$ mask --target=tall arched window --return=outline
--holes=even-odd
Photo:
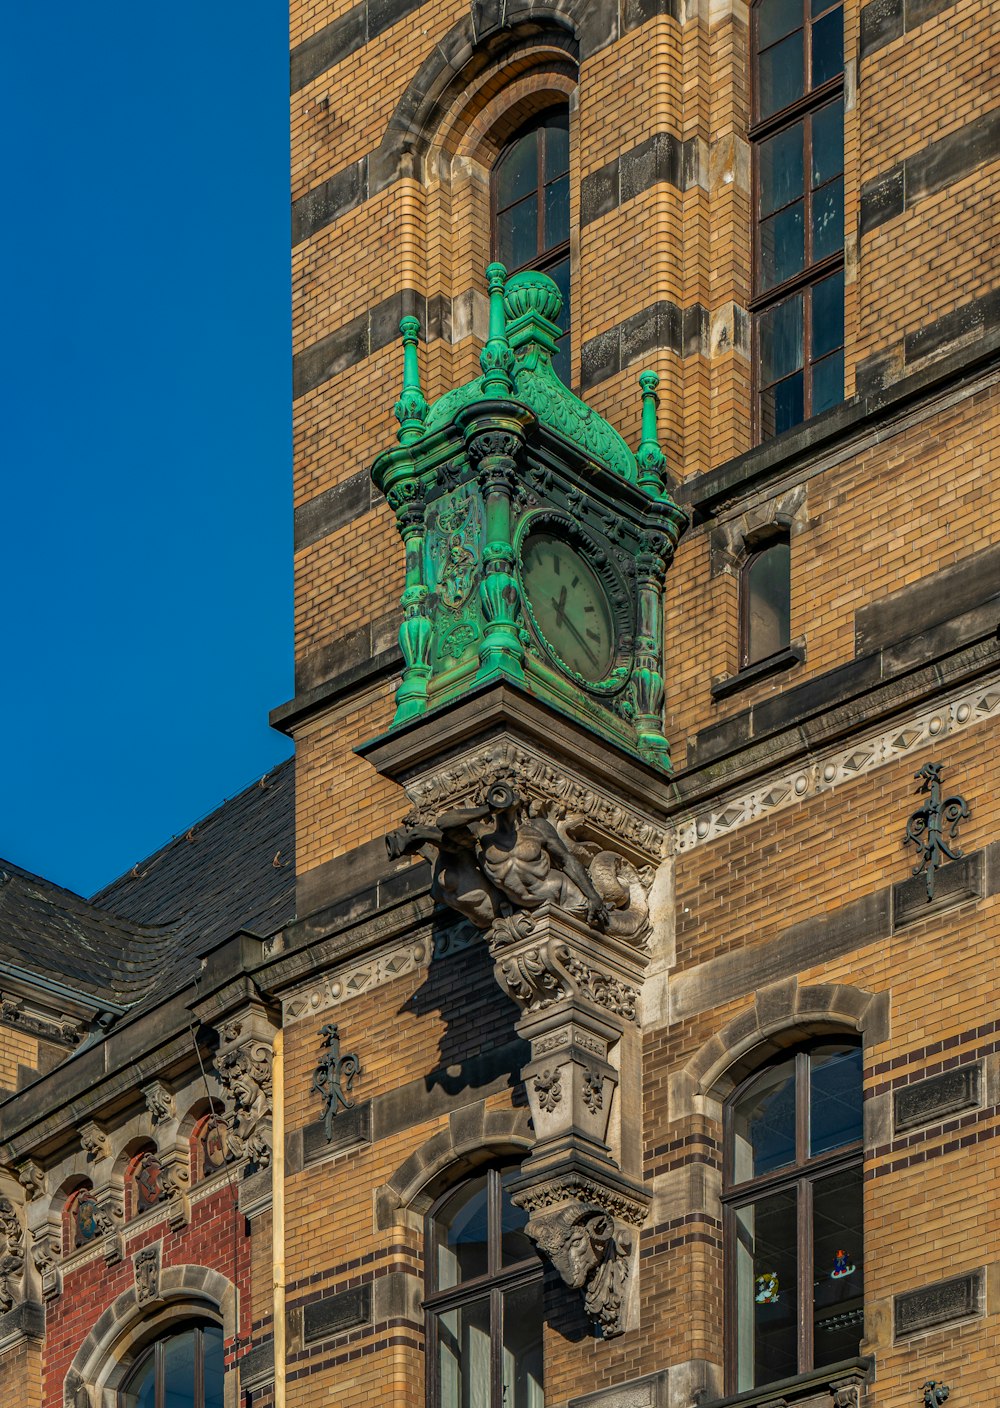
[[[440,1200],[427,1219],[426,1235],[427,1279],[428,1404],[435,1408],[544,1408],[542,1350],[542,1266],[532,1243],[523,1230],[527,1215],[513,1204],[506,1189],[518,1167],[486,1169]]]
[[[570,212],[569,189],[569,132],[568,109],[551,109],[520,129],[504,148],[492,169],[493,257],[505,265],[509,274],[525,269],[542,270],[555,280],[563,296],[561,322],[564,334],[559,353],[552,361],[563,380],[568,380],[568,337],[570,326]]]
[[[754,151],[755,240],[752,300],[758,436],[763,441],[842,401],[844,393],[844,136],[843,9],[840,0],[758,0],[752,10],[754,122],[750,134]]]
[[[724,1190],[726,1257],[727,1376],[731,1392],[740,1392],[857,1357],[863,1328],[862,1099],[861,1048],[855,1041],[826,1039],[782,1057],[741,1085],[726,1104]]]
[[[157,1340],[146,1348],[118,1392],[117,1408],[223,1408],[224,1383],[223,1331],[219,1326],[209,1323],[189,1324]]]

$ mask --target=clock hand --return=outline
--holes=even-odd
[[[597,657],[585,639],[569,617],[565,613],[564,607],[557,622],[560,627],[566,626],[595,666],[599,663]],[[553,600],[552,604],[559,611],[559,605]]]
[[[553,605],[556,611],[556,624],[562,627],[566,607],[567,587],[563,584],[558,602],[553,600]]]

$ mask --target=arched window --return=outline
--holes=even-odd
[[[428,1215],[426,1229],[427,1285],[428,1401],[432,1408],[544,1408],[542,1350],[542,1265],[524,1229],[527,1215],[512,1203],[506,1187],[519,1170],[515,1167],[491,1168],[473,1177],[442,1199]]]
[[[741,669],[762,661],[788,648],[790,641],[790,545],[786,536],[772,538],[752,552],[743,566],[740,581],[740,633]]]
[[[755,232],[753,294],[757,432],[763,441],[842,401],[844,392],[844,138],[843,9],[840,0],[758,0],[752,11],[754,122],[750,134],[754,151]]]
[[[740,1392],[857,1357],[863,1329],[862,1094],[861,1047],[856,1041],[825,1039],[780,1058],[739,1087],[726,1104],[724,1190],[726,1254],[727,1373],[731,1392]]]
[[[219,1326],[207,1322],[188,1324],[149,1345],[135,1364],[117,1395],[117,1408],[223,1408],[224,1380],[223,1331]]]
[[[493,257],[503,263],[510,274],[525,269],[542,270],[555,280],[563,296],[562,326],[563,338],[559,353],[552,361],[563,380],[568,380],[568,337],[570,326],[570,251],[569,132],[568,109],[551,109],[518,131],[501,152],[492,171]]]

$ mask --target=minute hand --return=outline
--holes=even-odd
[[[553,599],[552,604],[556,611],[558,625],[567,627],[595,666],[598,662],[598,658],[566,612],[562,604]]]

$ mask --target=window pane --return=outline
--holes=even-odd
[[[545,215],[544,242],[546,248],[551,248],[569,239],[569,193],[568,176],[562,176],[545,188]]]
[[[502,157],[496,169],[496,203],[498,209],[502,209],[534,191],[538,184],[538,132],[534,131],[527,134],[515,142]]]
[[[569,170],[569,148],[568,115],[564,113],[547,120],[545,124],[545,167],[542,179],[548,181],[558,174]]]
[[[838,1045],[818,1049],[812,1053],[810,1060],[810,1156],[814,1156],[856,1141],[862,1138],[862,1084],[861,1049],[855,1046]]]
[[[812,259],[817,262],[838,251],[844,246],[843,178],[839,177],[814,194],[812,213]]]
[[[797,1336],[797,1237],[796,1192],[794,1188],[764,1197],[736,1212],[736,1267],[738,1392],[798,1373]]]
[[[842,349],[813,365],[812,371],[812,414],[818,414],[842,402],[844,398],[844,354]]]
[[[843,128],[843,100],[838,100],[820,109],[812,118],[812,167],[811,180],[813,188],[819,186],[842,172],[844,147]]]
[[[465,1183],[455,1196],[447,1202],[434,1221],[434,1239],[436,1247],[437,1289],[444,1289],[487,1273],[488,1218],[487,1177],[482,1175]]]
[[[841,72],[844,66],[843,51],[843,11],[838,8],[814,23],[812,27],[812,66],[811,87],[818,87]]]
[[[732,1176],[737,1183],[795,1162],[795,1062],[794,1057],[766,1070],[752,1083],[735,1107],[733,1120],[734,1142]]]
[[[221,1328],[214,1326],[207,1326],[203,1331],[204,1355],[204,1408],[223,1408],[224,1394],[224,1369],[223,1336]]]
[[[801,30],[761,54],[758,59],[759,105],[759,117],[766,117],[791,103],[803,93],[803,34]]]
[[[570,264],[568,256],[544,271],[555,281],[563,296],[563,305],[559,320],[563,333],[559,343],[559,350],[552,360],[553,368],[564,383],[569,384],[571,375],[570,358],[570,343],[569,334],[571,323],[570,290]]]
[[[761,143],[759,149],[760,197],[760,216],[766,216],[803,195],[803,147],[804,125],[798,122],[792,127]]]
[[[780,434],[804,420],[804,379],[802,371],[771,387],[761,395],[761,432],[764,439]]]
[[[505,1170],[501,1178],[501,1262],[503,1266],[512,1265],[527,1259],[535,1259],[536,1255],[533,1243],[523,1230],[528,1220],[528,1213],[513,1203],[507,1190],[509,1184],[520,1172],[520,1168]]]
[[[814,1363],[817,1368],[858,1355],[863,1329],[863,1308],[862,1173],[859,1165],[834,1176],[816,1181],[813,1187],[814,1317]]]
[[[812,292],[811,358],[816,359],[844,343],[844,271],[839,271],[814,286]]]
[[[540,1281],[506,1293],[503,1302],[502,1376],[504,1408],[544,1408],[542,1336],[543,1319],[542,1288]]]
[[[756,556],[746,570],[745,587],[747,594],[747,664],[765,659],[788,646],[790,635],[790,549],[788,543],[778,542]],[[790,1110],[782,1110],[783,1118],[790,1118],[791,1129],[782,1128],[791,1139],[792,1158],[794,1155],[794,1092],[791,1086]]]
[[[174,1336],[165,1342],[163,1347],[164,1367],[164,1408],[194,1408],[195,1396],[195,1352],[196,1330],[190,1330]]]
[[[761,381],[764,386],[777,381],[803,366],[803,308],[801,295],[795,295],[762,314],[760,320],[760,344]]]
[[[151,1346],[129,1378],[129,1386],[121,1395],[124,1408],[155,1408],[155,1346]]]
[[[804,204],[800,201],[762,222],[760,226],[760,285],[763,292],[802,271],[805,260],[804,225]]]
[[[758,11],[758,48],[765,48],[784,35],[801,26],[803,19],[803,9],[801,0],[764,0]]]
[[[484,1298],[437,1316],[438,1357],[440,1389],[440,1408],[490,1408],[490,1350],[489,1299]]]
[[[537,234],[537,222],[538,210],[537,195],[533,194],[508,210],[497,214],[497,258],[510,269],[515,269],[532,261],[538,253]]]

